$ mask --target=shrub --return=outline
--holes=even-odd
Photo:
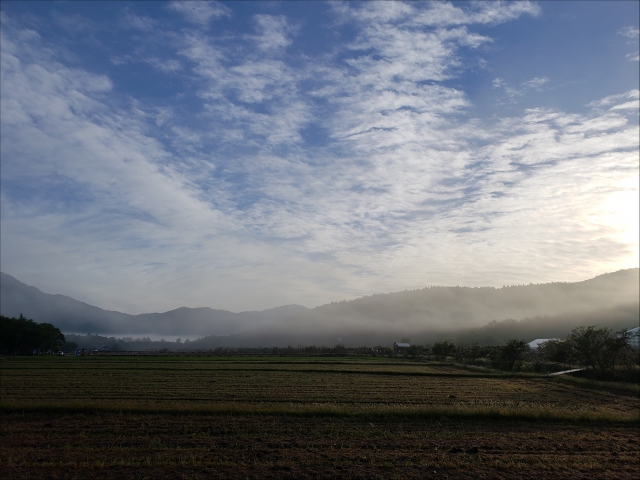
[[[605,379],[614,377],[616,362],[623,352],[631,348],[628,343],[629,334],[624,330],[617,335],[607,328],[597,328],[593,326],[588,327],[580,327],[571,331],[565,342],[570,359],[583,366],[593,371],[597,377]]]
[[[530,349],[524,340],[519,340],[511,339],[501,348],[500,359],[507,370],[512,370],[514,366],[522,361],[524,354]]]
[[[456,350],[455,344],[447,341],[442,342],[437,342],[432,346],[431,350],[434,355],[442,360],[446,359],[447,356],[453,356]]]

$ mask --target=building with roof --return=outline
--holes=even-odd
[[[408,343],[398,342],[394,342],[393,347],[395,353],[402,353],[412,346]]]
[[[550,341],[555,341],[560,340],[556,338],[552,338],[550,339],[537,339],[532,341],[528,343],[529,348],[533,350],[535,350],[540,346]]]

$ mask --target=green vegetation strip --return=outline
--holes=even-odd
[[[640,425],[640,414],[630,415],[597,412],[574,412],[545,408],[457,407],[363,407],[353,407],[325,405],[293,405],[281,406],[231,403],[206,405],[170,404],[142,405],[134,403],[67,402],[63,405],[45,403],[3,402],[0,406],[0,413],[102,413],[147,414],[212,415],[319,417],[375,419],[385,418],[420,419],[496,420],[542,422],[600,423],[609,424]]]
[[[83,365],[80,370],[105,371],[113,372],[116,371],[169,371],[192,372],[220,372],[224,371],[239,372],[285,372],[308,373],[352,374],[400,376],[438,377],[481,378],[540,378],[545,376],[528,374],[524,375],[516,373],[488,373],[448,372],[428,371],[424,372],[389,370],[314,369],[312,368],[298,368],[294,369],[280,368],[226,368],[228,367],[198,368],[153,367],[142,369],[136,366],[126,367],[107,365],[95,366],[93,365],[89,366]],[[61,366],[47,367],[46,371],[61,370],[71,370],[76,371],[79,369],[74,366],[65,367]],[[33,370],[33,367],[2,366],[2,370]]]

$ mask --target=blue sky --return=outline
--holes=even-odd
[[[605,272],[638,266],[639,82],[638,2],[219,2],[2,2],[1,167],[1,270],[47,292],[64,294],[101,307],[133,313],[202,306],[241,311],[295,303],[310,306],[369,294],[439,285],[494,285],[583,280]]]

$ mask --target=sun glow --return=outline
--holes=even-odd
[[[638,185],[638,178],[634,177],[630,177],[617,184],[618,190],[608,195],[599,207],[599,219],[601,223],[610,227],[613,231],[612,235],[616,241],[627,245],[629,249],[629,256],[624,259],[624,264],[628,263],[628,267],[637,267],[639,259],[639,241],[640,233],[639,226],[640,222],[639,218],[640,214],[639,208],[640,200]]]

